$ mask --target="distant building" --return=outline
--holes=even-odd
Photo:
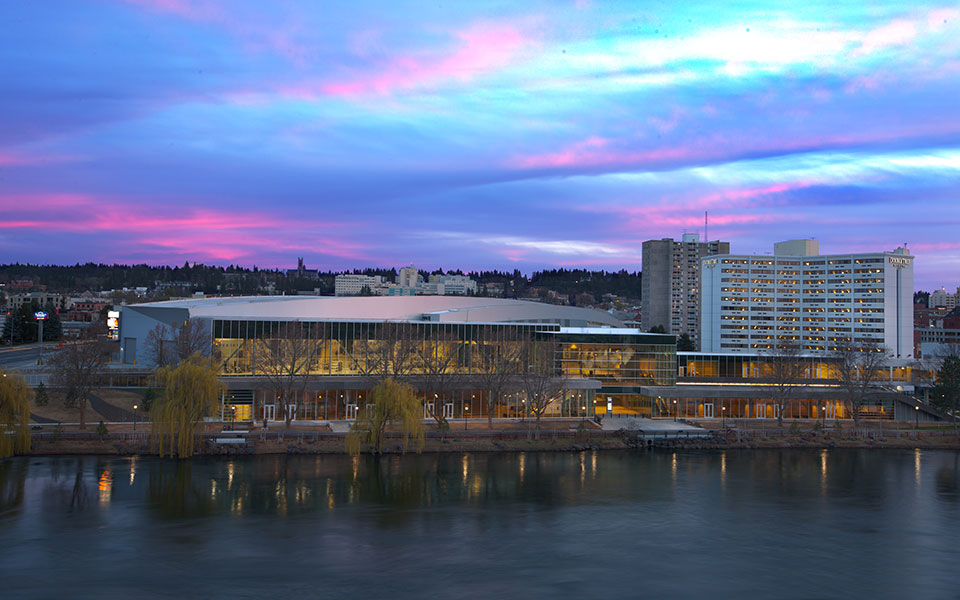
[[[794,240],[776,244],[774,255],[721,255],[702,259],[703,296],[701,300],[702,352],[761,352],[773,348],[780,339],[799,342],[806,353],[825,354],[845,345],[874,344],[885,347],[896,358],[912,358],[914,354],[913,258],[904,247],[890,252],[820,255],[817,241]]]
[[[439,295],[461,295],[476,294],[477,288],[477,282],[468,276],[456,275],[430,275],[428,282],[419,284],[418,293],[422,294]]]
[[[8,307],[17,310],[25,304],[29,304],[35,302],[42,308],[48,305],[48,304],[59,310],[70,308],[69,300],[58,293],[38,292],[28,292],[14,295],[8,299]]]
[[[302,257],[298,257],[298,265],[296,269],[287,269],[285,273],[287,277],[294,277],[302,279],[318,279],[318,271],[315,269],[305,269],[304,260]]]
[[[356,296],[362,293],[365,287],[373,294],[378,295],[388,295],[386,294],[379,294],[376,292],[387,285],[382,276],[373,276],[357,274],[344,274],[335,276],[335,296]]]
[[[373,295],[382,296],[443,295],[463,295],[476,294],[478,284],[471,277],[460,275],[431,275],[425,283],[415,266],[411,265],[400,269],[396,282],[388,282],[381,276],[373,276],[349,274],[337,275],[335,279],[335,296],[359,295],[364,287],[368,288]]]
[[[948,310],[954,309],[958,304],[958,296],[960,296],[960,288],[958,288],[957,293],[949,293],[943,288],[934,291],[930,294],[929,303],[929,308],[944,308]]]
[[[398,286],[405,288],[418,288],[422,281],[422,278],[415,266],[412,264],[399,270],[397,280],[396,282]]]
[[[664,331],[676,335],[687,332],[698,348],[700,337],[700,260],[707,256],[729,253],[729,242],[715,241],[701,242],[697,233],[686,233],[679,242],[671,238],[644,241],[642,245],[641,328],[646,331],[658,326],[663,327]]]

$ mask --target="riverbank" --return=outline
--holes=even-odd
[[[665,449],[704,450],[755,449],[829,449],[833,448],[880,449],[941,449],[960,450],[960,441],[951,430],[921,430],[879,429],[854,434],[853,430],[824,432],[806,431],[784,430],[705,430],[701,436],[657,434],[623,430],[543,431],[538,439],[533,431],[431,432],[427,434],[422,453],[472,452],[501,452],[542,451],[573,452],[586,450]],[[333,432],[272,432],[268,431],[226,438],[212,434],[198,435],[197,454],[202,456],[231,455],[305,454],[345,454],[345,434]],[[142,433],[114,433],[105,435],[68,433],[57,437],[35,435],[30,455],[154,455],[148,434]],[[401,439],[388,439],[383,450],[388,455],[402,452]]]

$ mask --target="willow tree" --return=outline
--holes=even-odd
[[[29,451],[31,442],[28,426],[30,415],[30,404],[28,387],[21,377],[0,370],[0,458],[10,457],[14,454]]]
[[[161,456],[167,455],[182,458],[193,456],[196,430],[204,418],[214,414],[221,385],[217,377],[217,369],[210,360],[198,355],[193,356],[176,366],[169,366],[159,369],[155,375],[158,384],[163,390],[162,396],[151,408],[152,429],[151,434],[154,447]]]
[[[408,443],[412,437],[418,453],[422,450],[424,439],[424,429],[421,404],[414,388],[407,384],[398,382],[393,379],[386,379],[375,386],[367,396],[370,400],[358,416],[346,438],[346,450],[353,455],[358,455],[365,447],[382,454],[382,449],[388,427],[398,429],[402,436],[402,452],[406,451]]]

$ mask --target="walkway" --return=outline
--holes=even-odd
[[[91,408],[102,415],[106,421],[113,422],[133,422],[137,416],[133,412],[113,405],[103,400],[97,396],[91,393],[89,396],[89,403]]]
[[[701,434],[708,433],[702,428],[677,421],[666,419],[652,419],[640,417],[604,417],[601,422],[601,429],[607,431],[616,431],[621,429],[636,430],[651,434],[671,434],[678,433]]]

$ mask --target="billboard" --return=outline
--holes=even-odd
[[[120,315],[119,311],[114,311],[112,310],[107,312],[107,320],[108,338],[115,340],[119,338],[119,321]]]

